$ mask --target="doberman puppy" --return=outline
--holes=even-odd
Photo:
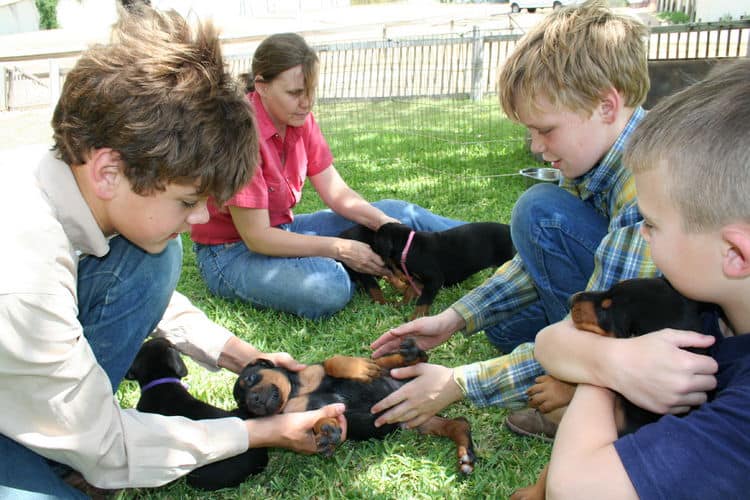
[[[571,319],[578,329],[613,338],[630,338],[667,328],[696,331],[703,331],[703,314],[711,305],[688,299],[677,292],[665,278],[637,278],[623,281],[602,292],[578,292],[571,297]],[[546,375],[537,378],[537,382],[528,392],[532,397],[529,404],[545,412],[566,406],[572,397],[575,386]],[[616,419],[619,436],[633,432],[644,425],[654,422],[661,416],[636,406],[620,395],[616,401]],[[534,485],[517,491],[510,497],[514,500],[529,499],[544,499],[545,493],[547,466]],[[694,352],[705,354],[707,350],[690,348]]]
[[[141,388],[141,396],[137,405],[137,411],[173,416],[181,416],[196,420],[222,418],[232,416],[237,416],[237,412],[230,412],[210,405],[193,397],[181,382],[181,378],[187,375],[187,369],[178,352],[168,340],[161,338],[154,338],[143,344],[125,378],[137,381]],[[263,471],[269,459],[266,448],[249,449],[242,454],[209,464],[191,471],[186,478],[188,484],[198,489],[209,490],[238,486],[249,476]]]
[[[418,297],[413,318],[427,315],[437,293],[441,287],[460,283],[475,273],[489,267],[498,266],[511,259],[515,253],[508,225],[489,222],[475,222],[442,231],[412,231],[407,225],[396,223],[385,223],[375,232],[358,225],[344,232],[339,236],[366,242],[385,261],[387,265],[402,282],[404,278]],[[364,287],[376,301],[381,302],[375,297],[383,297],[373,276],[350,272],[351,277]]]
[[[391,378],[387,373],[391,368],[410,365],[427,360],[427,355],[417,347],[414,339],[408,338],[402,342],[399,352],[386,355],[377,359],[337,356],[328,359],[321,364],[311,365],[297,373],[289,371],[264,360],[250,364],[244,368],[234,386],[234,395],[243,416],[248,418],[283,413],[316,409],[328,404],[341,402],[346,404],[347,436],[353,440],[380,439],[399,428],[397,424],[386,424],[376,429],[374,422],[378,416],[370,413],[370,407],[408,381]],[[422,433],[448,437],[456,443],[459,471],[467,475],[473,471],[475,459],[469,423],[465,418],[449,419],[434,416],[416,429]],[[341,431],[335,419],[326,418],[319,421],[315,427],[323,438],[319,439],[322,453],[330,455],[339,443]]]

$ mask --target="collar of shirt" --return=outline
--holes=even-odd
[[[39,163],[36,174],[39,185],[49,201],[73,246],[80,253],[93,255],[99,257],[106,255],[109,251],[108,240],[99,227],[89,207],[79,189],[70,167],[56,158],[52,152],[47,152]]]
[[[621,160],[625,145],[629,137],[645,116],[646,112],[642,107],[637,107],[631,117],[613,145],[599,163],[582,176],[574,179],[563,178],[559,184],[562,188],[574,193],[580,198],[585,201],[595,196],[607,193],[619,180],[619,171],[622,167]]]

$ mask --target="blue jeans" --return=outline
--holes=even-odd
[[[355,288],[342,264],[333,259],[325,257],[300,257],[296,258],[274,257],[253,252],[242,242],[229,244],[209,245],[195,244],[196,257],[201,274],[211,292],[224,298],[248,302],[257,307],[274,309],[295,314],[305,318],[316,319],[330,316],[344,308],[352,298]],[[455,227],[463,222],[439,216],[419,206],[398,200],[381,200],[372,204],[386,214],[417,230],[430,231],[439,231]],[[354,224],[328,209],[313,213],[297,215],[292,223],[279,226],[284,230],[301,234],[325,236],[336,236]]]
[[[110,251],[106,256],[99,258],[89,256],[81,260],[78,266],[78,291],[79,319],[86,337],[99,363],[108,375],[114,392],[123,378],[145,338],[156,326],[162,317],[179,278],[182,260],[182,247],[179,239],[172,241],[162,253],[155,255],[148,254],[122,237],[115,237],[110,242]],[[87,498],[80,491],[67,485],[61,478],[71,468],[48,460],[5,436],[0,435],[0,499]]]
[[[511,219],[511,233],[514,244],[527,272],[535,284],[540,299],[516,312],[499,324],[486,328],[485,332],[489,340],[504,353],[510,352],[521,343],[534,341],[537,332],[549,324],[562,320],[569,311],[568,299],[573,293],[584,290],[594,269],[594,255],[602,239],[608,233],[608,220],[597,212],[591,205],[555,185],[539,184],[533,186],[521,195],[514,206]]]

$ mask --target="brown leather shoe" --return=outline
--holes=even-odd
[[[505,420],[506,426],[513,432],[520,435],[534,437],[542,440],[546,442],[553,442],[558,426],[558,425],[546,417],[538,410],[531,408],[512,412]]]

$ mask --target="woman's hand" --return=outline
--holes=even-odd
[[[370,246],[363,242],[341,238],[336,238],[336,259],[342,262],[355,271],[362,273],[380,276],[390,275],[391,271],[386,267],[384,262],[381,257],[372,250]]]
[[[370,410],[373,414],[388,410],[375,421],[376,428],[388,423],[402,422],[404,427],[413,428],[420,425],[446,407],[464,397],[460,388],[453,379],[453,369],[439,365],[421,363],[416,365],[391,370],[391,376],[398,379],[409,378],[415,378],[374,405]]]
[[[397,352],[404,337],[412,337],[416,340],[417,346],[423,350],[429,350],[443,343],[457,331],[465,327],[465,321],[454,309],[449,308],[436,315],[418,318],[390,330],[371,343],[370,348],[374,350],[372,357],[376,358],[392,352]]]
[[[245,420],[248,431],[250,448],[271,447],[283,448],[306,454],[313,454],[319,451],[313,428],[320,419],[328,417],[335,418],[342,430],[342,443],[346,438],[347,422],[343,415],[345,408],[344,404],[338,403],[323,407],[317,410],[288,413],[260,418]]]
[[[709,356],[696,354],[683,349],[687,347],[705,348],[710,347],[715,341],[714,337],[693,332],[670,329],[665,329],[642,336],[615,342],[617,346],[610,350],[612,373],[611,387],[638,406],[660,414],[670,413],[677,414],[686,412],[692,407],[704,403],[707,399],[707,391],[713,390],[716,386],[715,374],[719,368],[717,362]]]

